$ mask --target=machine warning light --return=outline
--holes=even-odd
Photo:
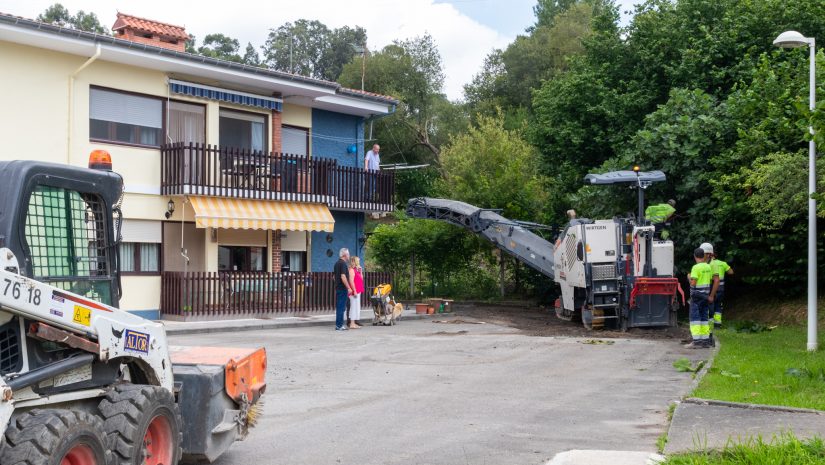
[[[89,169],[103,170],[112,171],[112,162],[110,154],[107,151],[98,149],[91,152],[89,158]]]

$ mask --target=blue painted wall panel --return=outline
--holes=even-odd
[[[311,271],[318,272],[331,272],[341,247],[349,248],[351,255],[362,257],[363,252],[359,247],[358,239],[363,229],[364,213],[351,212],[331,211],[335,221],[334,233],[318,232],[312,232],[311,243],[312,250],[311,257]],[[331,234],[334,239],[331,243],[326,240],[327,234]],[[327,250],[332,250],[332,257],[327,257]]]
[[[312,109],[312,156],[335,159],[340,166],[348,166],[363,167],[364,148],[363,141],[363,118],[355,116],[342,114],[323,110]],[[355,154],[347,153],[347,148],[353,144],[357,144],[358,148]]]
[[[152,320],[160,320],[160,310],[130,310],[127,312],[145,319]]]
[[[364,131],[364,120],[360,117],[322,110],[312,109],[312,156],[335,159],[340,166],[363,167],[364,149],[363,135]],[[352,212],[332,211],[335,223],[332,243],[326,242],[327,232],[313,232],[311,239],[311,271],[322,272],[332,270],[340,248],[347,247],[352,255],[362,256],[362,251],[359,247],[358,240],[362,233],[364,217],[363,213]],[[357,144],[357,152],[353,154],[347,152],[347,148],[353,144]],[[332,250],[332,257],[327,256],[327,250]]]

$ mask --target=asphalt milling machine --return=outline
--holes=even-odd
[[[660,327],[675,326],[679,300],[684,304],[684,294],[674,273],[674,246],[672,241],[660,239],[655,226],[644,219],[644,193],[653,183],[665,181],[665,174],[660,171],[641,172],[636,168],[632,171],[618,171],[601,174],[587,174],[585,183],[593,185],[626,185],[638,191],[638,215],[606,220],[571,219],[553,243],[533,231],[548,228],[544,225],[508,219],[500,215],[498,210],[485,209],[454,200],[416,197],[408,202],[407,213],[409,217],[444,221],[467,229],[556,282],[560,288],[560,298],[555,300],[555,313],[561,319],[579,321],[588,329],[610,327],[623,330],[636,327]]]
[[[169,347],[163,325],[118,309],[121,293],[118,255],[121,219],[122,177],[112,171],[109,154],[93,152],[90,162],[97,170],[31,161],[0,162],[0,384],[0,465],[174,465],[181,461],[214,461],[236,441],[245,437],[260,406],[257,402],[265,390],[266,355],[264,349],[237,349],[198,347]]]

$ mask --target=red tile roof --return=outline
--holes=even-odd
[[[397,101],[394,97],[362,90],[344,87],[341,87],[341,90],[351,94],[358,94],[366,96],[374,97],[382,100],[386,100]]]
[[[182,40],[187,40],[188,36],[184,27],[138,17],[118,12],[116,21],[112,28],[115,32],[125,28],[129,28],[165,37]]]

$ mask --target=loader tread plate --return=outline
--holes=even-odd
[[[142,465],[143,461],[140,453],[145,432],[138,429],[145,429],[147,425],[143,424],[149,420],[146,416],[157,406],[163,407],[173,412],[174,420],[177,425],[175,431],[178,437],[175,454],[176,459],[172,463],[177,463],[181,458],[182,424],[180,412],[173,395],[170,391],[157,386],[134,384],[118,384],[101,401],[98,407],[101,416],[104,420],[104,429],[107,435],[107,444],[113,455],[112,465]]]
[[[0,452],[0,462],[4,465],[59,465],[64,455],[75,447],[88,447],[100,465],[108,465],[111,460],[111,453],[106,447],[103,423],[98,417],[82,411],[58,409],[36,409],[13,415],[5,434],[5,441]]]

